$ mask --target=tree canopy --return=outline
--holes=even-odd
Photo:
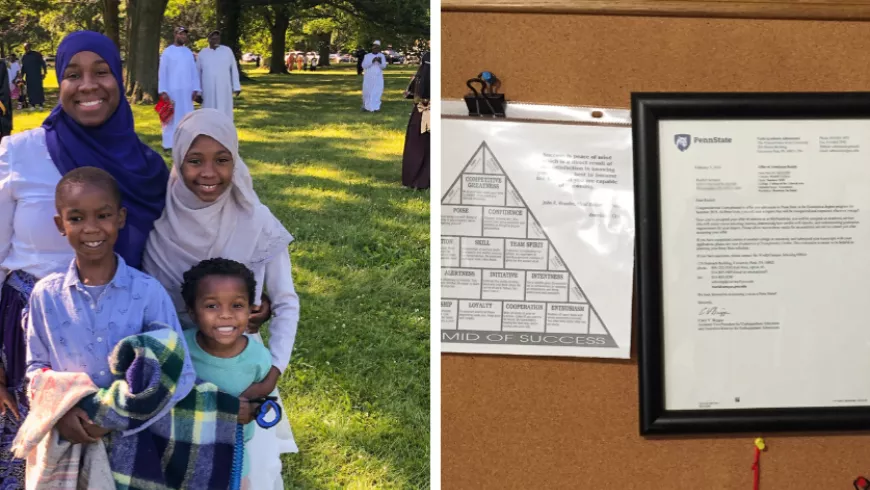
[[[291,50],[318,51],[321,65],[329,64],[329,53],[350,52],[360,46],[368,47],[376,38],[398,50],[410,50],[429,36],[429,0],[0,0],[0,56],[12,52],[20,54],[25,41],[46,55],[53,55],[61,39],[70,32],[84,29],[104,32],[119,44],[125,61],[128,92],[136,101],[153,98],[156,94],[156,64],[162,47],[172,42],[174,27],[184,25],[190,32],[191,48],[196,51],[207,46],[206,35],[217,27],[223,30],[222,43],[232,47],[238,57],[244,52],[253,52],[269,58],[281,57],[269,66],[272,72],[282,73],[284,52]]]

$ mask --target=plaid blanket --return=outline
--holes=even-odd
[[[117,490],[202,489],[225,489],[229,488],[234,448],[234,438],[239,406],[239,399],[221,391],[213,384],[198,380],[191,392],[171,408],[170,412],[142,430],[134,433],[113,432],[108,439],[109,458]],[[117,431],[136,430],[169,403],[180,378],[185,358],[184,345],[181,339],[172,329],[162,329],[126,338],[116,346],[110,359],[110,367],[115,379],[111,386],[85,398],[79,404],[97,425]]]

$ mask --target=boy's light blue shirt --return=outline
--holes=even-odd
[[[27,376],[45,367],[57,371],[86,373],[99,388],[108,388],[113,380],[109,365],[109,356],[119,341],[126,337],[158,328],[170,327],[183,339],[183,334],[172,301],[161,284],[149,275],[127,266],[124,260],[116,254],[118,265],[114,277],[96,298],[92,297],[79,278],[74,259],[65,273],[53,273],[37,282],[30,297],[27,324]],[[171,403],[149,422],[126,434],[138,432],[150,425],[171,409],[174,403],[185,397],[194,385],[196,375],[188,353],[186,354],[183,371]]]
[[[207,353],[201,348],[196,339],[197,329],[186,329],[184,333],[197,376],[201,379],[215,384],[220,390],[235,396],[239,396],[253,383],[262,381],[268,374],[272,366],[272,359],[270,351],[262,344],[254,339],[248,338],[248,346],[238,355],[231,358],[220,358]],[[249,441],[253,436],[256,422],[251,422],[245,426],[245,442]],[[250,469],[249,455],[246,450],[244,454],[243,467],[243,476],[247,475]]]

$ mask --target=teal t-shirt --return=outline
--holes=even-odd
[[[272,360],[269,350],[261,343],[249,337],[247,346],[240,354],[232,358],[219,358],[205,352],[199,345],[196,336],[198,329],[185,329],[184,333],[197,376],[203,380],[215,384],[222,391],[238,397],[242,393],[252,384],[263,380],[271,370]],[[245,426],[245,442],[249,441],[254,436],[255,422],[251,422]],[[247,475],[250,469],[249,455],[245,452],[244,457],[243,476]]]

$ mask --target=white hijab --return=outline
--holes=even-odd
[[[168,290],[178,312],[186,309],[180,293],[184,273],[202,260],[219,257],[235,260],[244,264],[253,271],[257,282],[254,304],[260,304],[266,266],[269,261],[284,251],[293,238],[256,195],[248,168],[239,156],[237,131],[229,117],[219,110],[205,108],[191,112],[182,119],[174,132],[173,165],[168,183],[167,202],[162,215],[155,223],[148,240],[143,260],[144,270],[155,278]],[[192,143],[200,135],[209,136],[232,152],[234,163],[233,180],[227,190],[212,203],[203,202],[185,185],[179,170]]]

